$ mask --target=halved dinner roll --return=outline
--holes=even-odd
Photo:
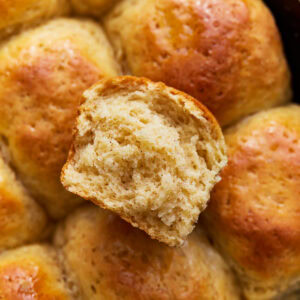
[[[161,83],[154,83],[143,78],[125,76],[101,81],[83,94],[86,100],[81,106],[73,143],[68,160],[62,171],[61,180],[67,190],[93,202],[102,207],[117,213],[133,225],[145,231],[151,236],[172,246],[182,244],[187,235],[192,231],[200,212],[205,209],[212,188],[219,179],[218,173],[226,163],[225,145],[223,135],[217,122],[208,110],[191,97]]]

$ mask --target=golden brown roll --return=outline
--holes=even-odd
[[[68,276],[78,283],[82,300],[93,300],[136,299],[151,300],[167,299],[228,300],[239,299],[233,278],[224,262],[207,241],[202,232],[194,232],[182,248],[172,248],[151,239],[144,233],[130,225],[111,213],[95,207],[83,207],[74,212],[59,229],[56,236],[56,244],[62,251],[61,259],[64,263]]]
[[[5,252],[0,255],[0,299],[7,300],[53,300],[64,300],[79,299],[71,297],[76,294],[76,290],[68,287],[64,281],[63,274],[58,265],[55,251],[52,247],[48,246],[33,245],[24,247],[18,249]]]
[[[118,75],[118,66],[114,60],[111,49],[100,27],[91,21],[83,21],[67,19],[57,19],[35,29],[27,31],[12,39],[0,48],[0,134],[6,137],[14,166],[25,184],[29,189],[43,204],[54,218],[61,217],[80,200],[63,188],[59,180],[60,171],[66,159],[70,144],[73,124],[82,92],[102,77]]]
[[[0,0],[0,42],[6,37],[22,29],[36,25],[50,18],[57,16],[61,16],[66,15],[69,11],[69,0],[4,0]]]
[[[206,227],[228,261],[230,261],[238,274],[243,286],[247,299],[272,299],[289,289],[300,288],[300,184],[300,106],[292,105],[262,112],[244,120],[225,132],[225,137],[228,147],[229,162],[222,172],[222,181],[216,185],[207,209],[204,213],[204,219]]]
[[[155,83],[147,79],[130,76],[120,76],[102,80],[83,93],[85,100],[80,107],[68,160],[62,169],[61,180],[67,190],[116,213],[133,225],[145,231],[152,237],[173,246],[182,244],[193,229],[200,213],[206,208],[212,188],[220,179],[219,172],[227,164],[225,141],[218,123],[209,111],[192,97],[160,83]]]
[[[251,113],[286,102],[291,99],[290,75],[283,51],[279,34],[272,16],[261,0],[167,0],[163,1],[151,0],[125,0],[115,6],[105,19],[106,30],[115,47],[116,53],[126,71],[135,75],[147,77],[155,81],[161,81],[180,90],[184,91],[198,99],[208,107],[215,115],[223,127]]]
[[[121,0],[70,0],[73,10],[76,14],[83,15],[89,15],[98,17],[99,16],[106,12],[111,8],[114,7],[112,6]]]
[[[17,179],[12,171],[0,155],[0,252],[4,249],[6,249],[18,246],[44,238],[48,232],[47,218],[43,210],[39,206],[28,194],[28,193]]]

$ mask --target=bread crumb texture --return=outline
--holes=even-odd
[[[85,100],[80,109],[73,147],[69,154],[69,159],[62,172],[62,183],[70,191],[118,214],[133,225],[145,230],[149,235],[172,246],[182,244],[187,235],[192,231],[200,212],[205,209],[211,189],[219,179],[218,173],[226,163],[225,144],[220,128],[211,114],[191,97],[159,83],[154,83],[146,79],[125,76],[102,81],[84,93]]]

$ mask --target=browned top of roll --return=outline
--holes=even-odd
[[[273,109],[268,111],[262,112],[242,122],[225,132],[225,137],[228,148],[228,165],[223,169],[221,182],[216,185],[205,215],[208,229],[226,256],[233,264],[238,271],[248,294],[270,293],[270,295],[276,295],[276,291],[284,290],[289,284],[300,279],[300,220],[299,216],[300,210],[300,106],[293,105],[286,107]],[[256,286],[260,287],[263,291],[251,289]]]
[[[118,66],[114,60],[110,46],[104,35],[100,26],[91,21],[71,19],[56,19],[34,29],[26,31],[12,39],[0,49],[0,133],[7,138],[12,158],[12,162],[25,184],[31,191],[47,208],[53,217],[61,217],[72,207],[78,203],[78,199],[65,191],[59,181],[60,171],[66,159],[71,141],[71,135],[74,122],[83,91],[102,77],[118,75]]]
[[[202,232],[198,231],[193,233],[182,248],[172,248],[149,238],[145,233],[135,228],[115,215],[101,209],[92,206],[78,209],[60,227],[56,236],[56,245],[62,248],[62,258],[69,277],[75,280],[80,288],[83,299],[95,300],[138,299],[148,300],[152,299],[203,300],[228,300],[239,299],[232,275],[220,256],[210,245]]]
[[[114,44],[116,52],[125,69],[132,74],[147,77],[155,81],[162,81],[167,84],[190,94],[205,104],[216,116],[222,125],[227,125],[250,113],[288,101],[291,96],[289,71],[285,59],[279,34],[272,16],[261,0],[167,0],[163,1],[149,0],[125,0],[116,6],[105,20],[105,25],[110,38]]]

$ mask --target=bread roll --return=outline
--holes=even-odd
[[[128,72],[138,76],[144,76],[155,81],[161,81],[168,85],[184,91],[198,99],[210,109],[223,127],[251,113],[286,102],[291,99],[290,75],[283,51],[279,34],[272,16],[261,0],[166,0],[162,1],[152,0],[124,0],[111,11],[104,21],[108,35],[114,45],[116,53],[124,68]]]
[[[64,189],[59,180],[60,171],[66,160],[71,141],[71,134],[78,106],[83,91],[102,77],[117,75],[119,71],[118,66],[114,60],[111,49],[99,25],[92,22],[67,19],[57,19],[35,29],[27,31],[12,39],[0,48],[0,135],[5,136],[8,141],[8,147],[11,152],[12,162],[24,183],[29,189],[42,203],[53,217],[57,218],[62,216],[78,203],[79,199]]]
[[[182,244],[187,235],[192,231],[200,213],[206,206],[211,189],[219,179],[218,174],[220,170],[226,163],[225,146],[223,136],[218,124],[206,108],[190,96],[168,87],[161,83],[154,83],[143,78],[125,76],[101,81],[84,93],[85,102],[81,105],[73,143],[68,160],[63,169],[61,180],[66,189],[104,208],[110,209],[135,226],[145,231],[151,236],[172,246]]]
[[[15,33],[21,29],[27,28],[37,24],[45,21],[50,18],[65,15],[69,13],[69,0],[4,0],[0,0],[0,44],[2,40],[10,35]]]
[[[16,178],[13,172],[5,162],[0,153],[0,252],[5,249],[16,247],[27,243],[36,241],[45,237],[48,231],[48,224],[46,215],[43,211],[28,194],[28,193]]]
[[[23,247],[15,250],[8,251],[0,255],[0,299],[7,300],[32,300],[30,299],[43,300],[51,299],[60,300],[64,300],[79,299],[71,297],[73,292],[64,282],[63,275],[57,264],[57,258],[54,250],[49,246],[44,246],[35,245]]]
[[[79,284],[82,300],[128,300],[139,299],[148,300],[152,299],[161,300],[175,299],[180,300],[226,300],[240,299],[234,281],[229,270],[221,258],[210,245],[202,232],[194,232],[182,248],[172,248],[151,239],[143,232],[134,228],[116,216],[108,212],[95,207],[86,207],[76,210],[60,227],[56,235],[56,244],[62,251],[61,259],[64,263],[67,275]]]
[[[300,106],[292,105],[262,112],[225,131],[225,136],[228,148],[228,164],[222,173],[222,181],[215,186],[208,208],[204,214],[206,227],[228,261],[230,261],[239,275],[247,299],[273,299],[289,289],[300,288],[300,184]]]
[[[121,0],[70,0],[71,2],[72,7],[75,13],[81,15],[85,15],[96,16],[96,17],[100,16],[111,8],[112,8],[114,4],[120,1]]]

